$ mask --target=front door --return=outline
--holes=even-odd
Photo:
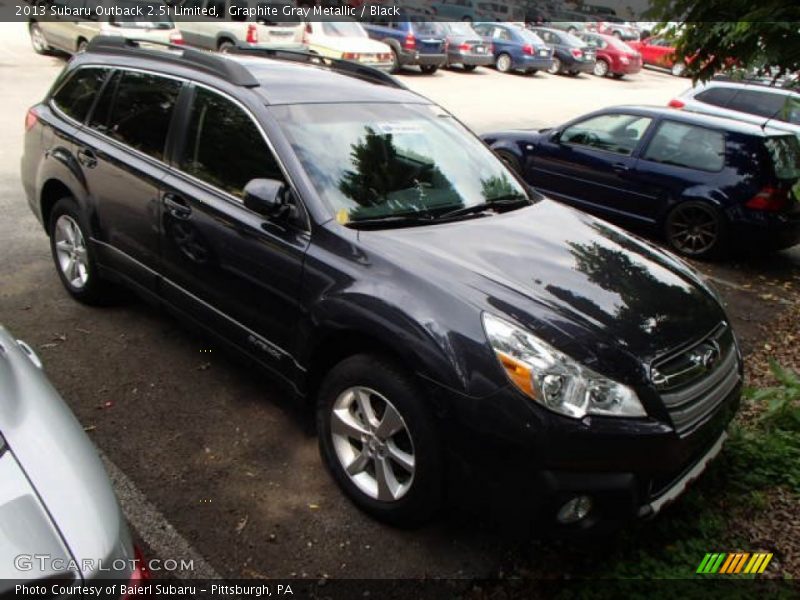
[[[309,242],[309,235],[304,225],[289,218],[271,220],[246,208],[242,202],[244,186],[253,179],[264,178],[287,181],[260,128],[247,108],[221,94],[197,85],[193,92],[181,148],[176,150],[175,169],[162,185],[162,296],[202,324],[211,327],[277,373],[291,379],[296,365],[290,353],[294,344],[299,313],[299,291],[304,255]]]

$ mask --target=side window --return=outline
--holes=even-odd
[[[244,187],[251,179],[260,178],[284,179],[276,160],[251,117],[240,107],[222,96],[203,88],[198,87],[191,112],[189,126],[179,167],[187,173],[241,199]]]
[[[88,122],[89,127],[97,130],[107,134],[111,108],[116,92],[118,84],[121,78],[122,72],[117,70],[109,79],[96,103]]]
[[[651,118],[625,114],[607,114],[591,118],[573,125],[564,130],[560,138],[560,142],[584,146],[624,155],[630,155],[639,143],[651,122]]]
[[[719,107],[725,107],[736,92],[734,89],[722,87],[716,87],[703,91],[695,96],[696,100]]]
[[[724,165],[725,145],[724,135],[720,132],[705,128],[671,121],[665,121],[660,124],[643,157],[645,160],[707,171],[720,171]]]
[[[113,138],[157,159],[162,159],[168,131],[174,107],[182,84],[178,81],[148,74],[124,71],[116,86],[116,90],[106,127],[106,133]]]
[[[768,118],[777,115],[781,110],[785,102],[785,96],[781,94],[772,93],[764,91],[752,90],[739,90],[731,99],[727,106],[728,109],[735,110]]]
[[[74,72],[70,78],[62,85],[54,95],[52,101],[59,110],[76,121],[83,122],[89,110],[109,71],[108,69],[98,68],[81,68]]]

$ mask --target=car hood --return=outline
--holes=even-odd
[[[128,529],[99,456],[80,424],[44,374],[34,354],[30,354],[0,325],[0,432],[18,469],[24,474],[24,482],[13,476],[13,464],[6,462],[0,474],[0,490],[11,495],[5,498],[0,493],[0,540],[6,532],[6,523],[23,522],[27,514],[32,520],[31,531],[41,531],[41,536],[20,540],[27,554],[55,552],[61,543],[80,567],[82,578],[113,577],[125,579],[131,569],[99,571],[99,560],[108,566],[115,559],[131,560],[133,551]],[[47,572],[34,569],[26,574],[14,572],[14,563],[3,562],[0,566],[0,579],[47,576]],[[51,529],[59,531],[55,539],[44,534]],[[92,559],[92,563],[80,564],[85,559]],[[46,521],[33,524],[37,517]]]
[[[589,332],[588,345],[612,345],[645,364],[667,351],[712,330],[725,317],[722,308],[697,274],[680,260],[609,224],[547,199],[532,206],[502,214],[430,226],[361,232],[362,243],[397,264],[414,265],[422,278],[438,280],[443,288],[476,304],[480,309],[503,313],[536,331],[546,325]]]

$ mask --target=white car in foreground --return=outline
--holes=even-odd
[[[360,23],[348,19],[338,21],[328,21],[308,22],[305,27],[304,42],[308,47],[309,51],[326,57],[347,60],[389,71],[394,68],[394,57],[391,49],[387,44],[370,38]]]

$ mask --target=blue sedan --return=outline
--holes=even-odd
[[[780,249],[800,243],[800,144],[797,137],[786,132],[727,119],[662,108],[640,107],[613,107],[585,115],[556,128],[538,131],[524,130],[487,134],[483,137],[496,153],[529,183],[548,196],[623,224],[649,225],[660,231],[672,248],[683,255],[699,258],[717,257],[736,246],[757,249]]]
[[[507,23],[484,22],[475,24],[473,27],[488,43],[492,44],[496,67],[500,72],[507,73],[515,70],[522,71],[527,74],[533,74],[540,70],[547,70],[553,65],[553,50],[549,47],[534,33],[522,27]]]

